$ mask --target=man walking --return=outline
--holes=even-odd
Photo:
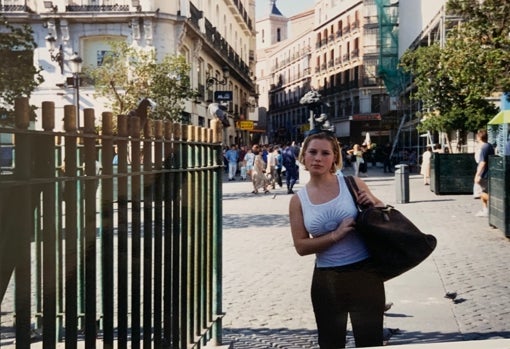
[[[237,171],[237,166],[239,158],[239,154],[237,150],[235,145],[231,145],[230,149],[225,153],[225,158],[227,159],[228,163],[228,180],[231,181],[235,180],[235,175]]]
[[[282,153],[283,165],[286,170],[286,175],[285,173],[286,178],[287,192],[289,194],[294,194],[293,189],[298,177],[298,167],[296,163],[296,159],[294,150],[290,143],[285,148]]]
[[[478,161],[478,164],[474,179],[474,183],[479,185],[482,189],[482,194],[481,192],[480,197],[482,204],[482,210],[475,215],[478,217],[488,217],[488,202],[489,198],[488,189],[488,166],[489,156],[495,154],[493,146],[487,142],[488,138],[487,131],[484,129],[480,129],[477,133],[476,137],[477,141],[481,143],[480,146]]]

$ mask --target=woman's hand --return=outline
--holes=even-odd
[[[338,242],[339,241],[345,237],[348,233],[354,231],[355,224],[355,220],[351,217],[352,218],[345,218],[339,226],[329,234],[334,243]]]
[[[364,181],[356,179],[356,183],[357,183],[359,189],[357,193],[358,199],[357,197],[357,201],[360,206],[371,207],[383,207],[385,206],[383,202],[373,195]]]

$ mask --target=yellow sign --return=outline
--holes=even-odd
[[[254,122],[252,121],[239,121],[239,128],[242,130],[253,130],[254,128]]]

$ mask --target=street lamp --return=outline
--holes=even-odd
[[[207,88],[208,88],[214,84],[225,85],[227,84],[227,80],[230,75],[229,69],[228,66],[224,66],[222,69],[223,73],[223,80],[219,80],[215,77],[209,76],[207,77],[206,82]]]
[[[79,74],[81,73],[82,63],[83,61],[81,57],[75,52],[71,57],[70,59],[71,71],[73,73],[74,83],[74,87],[76,90],[75,102],[76,108],[77,128],[80,129],[80,115],[79,96],[79,92],[80,78]]]
[[[48,34],[45,38],[46,44],[46,46],[50,54],[51,60],[58,63],[59,66],[61,71],[61,74],[63,74],[64,60],[63,49],[62,45],[59,45],[58,50],[55,54],[53,53],[57,50],[56,43],[56,39],[52,34]]]

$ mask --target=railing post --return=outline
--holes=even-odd
[[[179,328],[180,324],[179,317],[179,289],[178,285],[180,280],[179,256],[180,252],[179,237],[178,228],[174,225],[179,217],[179,211],[177,203],[179,199],[178,194],[181,173],[171,171],[176,169],[179,159],[178,148],[179,144],[176,140],[174,132],[178,128],[170,121],[165,121],[165,143],[164,147],[165,161],[165,168],[167,171],[164,176],[164,204],[165,208],[164,245],[164,278],[163,282],[164,302],[163,306],[164,316],[164,347],[168,348],[176,346],[179,342]]]
[[[214,210],[213,215],[214,219],[213,228],[213,267],[215,271],[213,273],[213,293],[214,297],[213,306],[213,314],[218,318],[214,321],[212,330],[213,338],[212,340],[214,345],[222,345],[222,318],[223,314],[222,303],[223,292],[222,287],[222,277],[223,273],[222,264],[222,214],[222,187],[223,167],[221,143],[223,138],[222,126],[219,120],[215,119],[211,121],[211,127],[213,130],[213,142],[215,146],[215,164],[216,168],[214,172],[213,206]]]
[[[30,347],[30,338],[26,333],[30,333],[31,309],[31,256],[30,245],[32,236],[33,220],[32,210],[33,204],[31,198],[31,189],[29,182],[31,175],[32,150],[30,139],[30,135],[25,133],[16,134],[15,155],[15,164],[14,175],[17,180],[26,182],[26,185],[21,185],[13,197],[14,207],[17,207],[16,242],[11,246],[12,252],[7,251],[7,253],[15,253],[15,281],[16,285],[15,292],[16,326],[16,347],[21,349]],[[15,100],[15,124],[17,129],[27,131],[29,124],[29,109],[28,98],[23,97]]]
[[[174,136],[178,141],[177,157],[178,161],[175,163],[176,167],[182,171],[179,175],[175,189],[181,191],[181,196],[178,198],[181,208],[180,212],[174,215],[174,233],[179,239],[177,245],[179,249],[180,256],[174,254],[178,264],[174,264],[174,268],[178,268],[177,265],[179,265],[180,276],[178,282],[172,286],[177,288],[176,294],[178,294],[177,300],[180,304],[176,305],[179,319],[179,326],[177,330],[178,336],[178,341],[173,344],[183,348],[188,347],[190,335],[189,334],[190,325],[188,317],[189,308],[188,299],[189,278],[188,245],[188,233],[189,221],[188,216],[189,204],[189,191],[188,184],[190,179],[186,171],[188,168],[188,149],[186,128],[178,124],[174,124]]]
[[[95,348],[96,344],[97,331],[96,327],[97,315],[97,299],[96,262],[98,250],[96,244],[96,196],[98,181],[97,177],[99,168],[98,170],[97,152],[95,144],[96,140],[94,109],[88,108],[84,110],[84,126],[83,133],[85,173],[84,198],[85,213],[84,226],[84,252],[85,284],[81,286],[85,288],[85,344],[86,348]]]
[[[79,265],[77,261],[79,257],[78,242],[78,224],[77,213],[78,209],[77,198],[77,145],[76,110],[74,105],[64,105],[64,112],[65,148],[64,166],[65,180],[65,189],[64,196],[66,212],[65,217],[65,326],[65,334],[66,348],[77,348],[78,322],[78,305],[81,301],[78,297],[78,285]]]
[[[55,145],[54,135],[44,135],[41,144],[41,148],[45,150],[41,154],[41,176],[49,181],[43,185],[43,198],[44,216],[42,233],[43,247],[43,315],[43,346],[49,348],[54,346],[57,339],[57,323],[60,330],[62,324],[60,318],[57,318],[57,308],[62,308],[57,306],[57,299],[61,298],[58,292],[58,287],[61,275],[57,266],[57,262],[62,260],[58,253],[60,242],[58,239],[56,221],[56,185],[51,180],[55,180],[56,173],[55,168],[56,164],[53,149]],[[42,126],[45,131],[53,131],[55,123],[55,107],[54,102],[47,101],[42,103]]]
[[[113,194],[113,153],[114,149],[113,140],[113,116],[111,112],[102,112],[102,154],[101,163],[102,167],[101,192],[101,235],[102,257],[101,266],[102,282],[101,293],[102,297],[103,331],[104,344],[105,348],[113,348],[114,342],[114,259],[114,217]]]
[[[118,285],[117,296],[118,312],[117,316],[118,320],[118,345],[119,349],[126,349],[128,346],[128,293],[128,233],[128,135],[128,119],[126,115],[119,115],[117,119],[117,128],[119,137],[117,143],[117,157],[118,161],[117,170],[117,191],[118,211],[118,255],[117,259],[118,265],[118,275],[117,279]]]
[[[162,348],[162,329],[163,313],[162,302],[163,258],[163,224],[165,221],[163,214],[163,180],[164,174],[160,172],[155,176],[154,187],[154,290],[153,294],[154,302],[154,347],[158,348]],[[162,120],[156,120],[154,123],[154,132],[155,138],[154,147],[154,170],[159,171],[163,170],[164,125]]]
[[[144,348],[150,348],[152,340],[152,330],[153,326],[152,319],[153,304],[152,300],[153,278],[152,272],[153,268],[152,262],[153,255],[152,251],[153,247],[153,215],[152,217],[153,205],[154,175],[152,173],[152,146],[153,142],[152,135],[152,120],[147,120],[144,130],[143,149],[143,169],[144,171],[143,178],[143,267],[143,340]]]
[[[141,332],[141,192],[141,177],[140,172],[141,168],[140,147],[140,117],[130,117],[129,120],[130,125],[131,149],[132,178],[131,183],[132,212],[131,237],[132,241],[131,278],[131,345],[133,349],[140,348]]]

